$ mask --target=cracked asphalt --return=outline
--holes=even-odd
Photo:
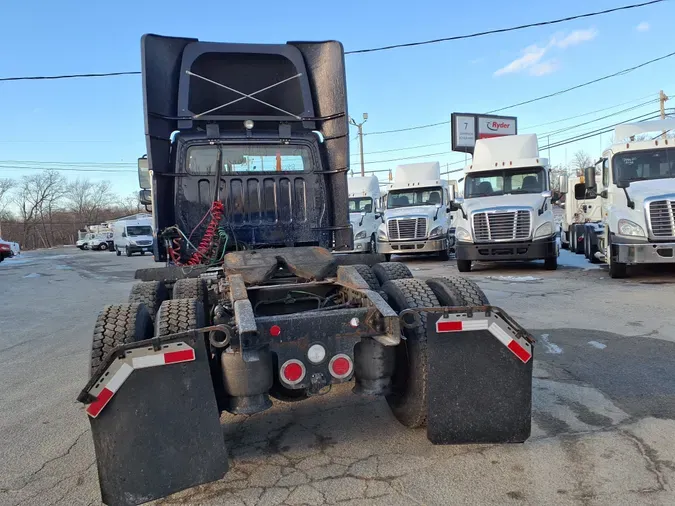
[[[589,265],[563,251],[560,269],[550,273],[535,263],[520,265],[482,265],[469,274],[484,290],[493,304],[504,308],[537,338],[535,353],[532,438],[522,445],[433,446],[423,430],[407,430],[396,422],[384,401],[352,395],[349,384],[334,388],[329,394],[298,403],[276,403],[271,410],[249,417],[226,415],[221,420],[229,451],[230,471],[222,480],[184,491],[156,502],[160,504],[267,505],[480,505],[484,504],[571,505],[675,505],[675,271],[639,270],[628,280],[611,280],[605,269]],[[0,505],[100,505],[97,475],[88,421],[75,397],[86,381],[91,333],[96,315],[103,305],[126,300],[135,268],[152,266],[149,257],[118,257],[106,252],[80,252],[72,247],[31,253],[0,264]],[[454,264],[420,258],[407,262],[418,278],[455,273]]]

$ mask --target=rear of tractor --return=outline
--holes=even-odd
[[[499,308],[492,307],[474,282],[457,277],[416,280],[405,265],[365,256],[366,263],[353,265],[353,258],[328,252],[353,249],[346,199],[347,121],[343,53],[340,43],[294,43],[278,46],[214,44],[185,39],[145,36],[142,45],[149,166],[153,171],[153,209],[157,236],[155,258],[174,265],[140,271],[127,303],[104,307],[94,327],[90,380],[79,396],[90,418],[103,501],[110,505],[135,505],[222,478],[228,467],[228,455],[220,424],[220,413],[251,414],[271,408],[273,400],[297,401],[328,392],[333,385],[351,381],[355,394],[384,397],[398,421],[409,428],[427,427],[427,436],[435,444],[524,442],[530,434],[533,340]],[[249,76],[253,84],[235,80],[253,60],[260,70],[270,66],[273,83],[255,72]],[[204,82],[218,90],[237,90],[239,98],[205,91]],[[220,110],[245,101],[249,109],[227,113]],[[264,93],[290,82],[294,85],[280,93]]]

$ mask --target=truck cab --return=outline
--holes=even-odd
[[[377,242],[378,253],[384,253],[388,258],[393,254],[408,254],[435,253],[445,260],[449,258],[451,243],[451,197],[448,182],[441,179],[439,162],[400,165],[396,168],[393,182],[388,190],[384,215],[384,223],[379,224]]]
[[[605,151],[595,167],[586,171],[585,183],[587,188],[596,190],[601,200],[601,221],[587,224],[589,236],[597,250],[592,256],[608,262],[610,277],[621,278],[627,276],[627,266],[638,264],[675,264],[675,146],[672,139],[662,138],[658,133],[675,128],[675,119],[620,125],[615,128],[615,139],[629,139],[615,144]],[[647,140],[632,141],[637,135],[657,135]],[[600,173],[600,180],[596,181],[596,173]]]
[[[537,137],[533,134],[526,134],[476,140],[473,162],[465,171],[463,198],[455,199],[459,209],[456,227],[456,252],[458,271],[469,272],[474,261],[495,261],[544,260],[546,268],[552,270],[557,268],[558,249],[551,200],[548,160],[539,156]]]
[[[367,177],[353,177],[348,179],[349,205],[350,221],[353,227],[354,239],[354,247],[352,251],[360,253],[367,252],[376,253],[376,236],[378,227],[383,220],[379,207],[380,203],[380,191],[378,178],[374,176]]]
[[[561,193],[565,194],[564,211],[561,226],[561,247],[576,253],[585,253],[585,224],[589,222],[597,222],[601,220],[601,198],[594,189],[588,189],[584,182],[584,176],[569,178],[563,177],[564,182],[561,186]]]

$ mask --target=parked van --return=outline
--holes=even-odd
[[[114,232],[114,243],[117,256],[119,256],[123,253],[129,257],[135,253],[139,253],[143,255],[147,252],[152,252],[154,243],[152,222],[151,218],[136,220],[124,220],[118,221],[113,224]]]

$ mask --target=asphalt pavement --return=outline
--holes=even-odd
[[[675,271],[637,270],[629,280],[612,280],[603,267],[594,266],[567,252],[561,252],[561,267],[552,273],[539,264],[480,265],[468,275],[482,287],[493,304],[504,308],[536,338],[532,437],[523,445],[434,446],[427,440],[425,430],[406,430],[392,416],[385,401],[354,396],[348,384],[299,404],[275,402],[273,409],[250,417],[223,415],[222,423],[230,455],[230,472],[220,481],[181,492],[162,500],[158,504],[271,505],[278,504],[417,505],[492,504],[675,505]],[[106,304],[126,301],[135,269],[154,265],[148,256],[118,257],[111,253],[64,248],[26,253],[0,265],[0,505],[100,505],[93,447],[86,414],[75,398],[86,382],[92,330],[98,311]],[[454,263],[418,257],[407,262],[417,277],[457,274]]]

